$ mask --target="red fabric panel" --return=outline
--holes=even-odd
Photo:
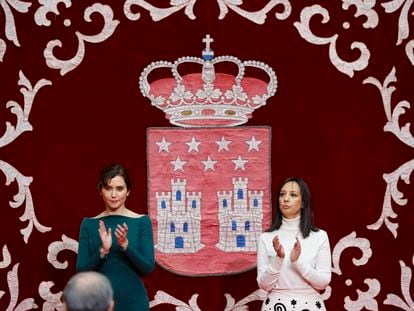
[[[212,45],[215,55],[233,55],[242,60],[258,60],[272,67],[278,76],[278,90],[265,106],[255,111],[247,126],[270,126],[272,130],[271,170],[272,184],[268,192],[274,195],[280,181],[289,176],[299,175],[307,181],[312,192],[316,224],[327,231],[337,260],[326,305],[328,310],[394,310],[414,308],[409,298],[403,296],[413,284],[407,276],[413,269],[412,229],[414,224],[414,193],[412,185],[413,134],[401,132],[405,124],[413,122],[413,32],[410,2],[365,3],[365,10],[336,1],[285,1],[287,5],[253,1],[242,3],[236,1],[150,2],[154,7],[118,1],[98,4],[92,1],[60,2],[54,10],[37,1],[25,2],[3,1],[0,10],[0,201],[1,212],[0,310],[28,309],[37,305],[39,309],[52,310],[58,303],[64,284],[75,271],[76,245],[81,218],[101,213],[103,206],[96,185],[100,167],[112,161],[120,162],[128,168],[134,183],[126,206],[139,213],[148,213],[146,135],[147,128],[170,126],[163,112],[151,106],[138,89],[139,74],[151,62],[161,60],[173,61],[182,56],[200,56],[204,45],[201,40],[208,32],[214,39]],[[201,310],[224,310],[233,297],[235,304],[257,290],[255,269],[229,276],[190,277],[173,274],[159,266],[145,280],[151,301],[159,289],[188,305],[192,296],[197,294],[196,303]],[[175,310],[176,305],[164,303],[154,306],[152,310]],[[246,303],[251,310],[258,310],[261,300]],[[310,17],[309,28],[316,39],[304,31],[306,17]],[[156,5],[168,10],[175,3],[176,12],[155,11]],[[367,50],[353,49],[353,42],[363,42]],[[392,294],[402,299],[400,307],[392,304]],[[226,70],[235,75],[234,68],[230,66]],[[354,262],[363,255],[366,261]],[[395,127],[383,128],[388,122]]]

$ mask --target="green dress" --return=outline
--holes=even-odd
[[[143,282],[141,276],[146,275],[152,272],[155,264],[154,259],[154,249],[152,227],[150,218],[146,215],[138,218],[116,215],[111,215],[98,218],[84,218],[81,224],[76,268],[78,272],[94,270],[99,272],[107,276],[111,282],[114,291],[115,311],[140,311],[149,310],[149,302],[147,293]],[[100,238],[98,229],[100,220],[104,221],[106,229],[111,228],[112,234],[112,246],[108,255],[104,258],[100,258],[100,248],[102,244]],[[124,252],[118,244],[114,234],[117,224],[121,224],[126,223],[128,227],[128,247]]]

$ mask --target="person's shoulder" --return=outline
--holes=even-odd
[[[145,214],[139,214],[130,210],[129,209],[127,215],[124,215],[132,218],[141,218],[145,216]]]
[[[273,239],[276,234],[277,229],[273,231],[268,232],[266,231],[267,232],[262,232],[260,235],[260,239],[263,240]]]
[[[313,236],[318,237],[322,239],[328,239],[328,235],[326,231],[322,229],[318,228],[316,229],[318,230],[312,231],[312,235],[315,235]]]
[[[146,223],[151,224],[151,220],[149,216],[150,215],[144,214],[139,214],[141,215],[137,218],[140,220]]]
[[[149,219],[149,216],[146,214],[141,214],[134,212],[130,210],[127,210],[125,214],[123,216],[133,219],[143,220],[147,218]]]
[[[84,217],[81,222],[81,227],[85,226],[89,226],[91,224],[96,222],[97,218],[93,217]]]
[[[98,215],[91,217],[85,217],[85,219],[97,219],[101,218],[105,216],[105,213],[103,212],[99,213]]]

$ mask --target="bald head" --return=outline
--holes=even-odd
[[[89,272],[83,272],[75,274],[68,282],[65,287],[63,292],[62,299],[66,307],[66,311],[107,311],[112,310],[113,304],[113,291],[109,281],[103,274],[91,271]]]

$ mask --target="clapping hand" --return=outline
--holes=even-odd
[[[278,256],[278,257],[283,258],[285,257],[285,252],[283,246],[280,241],[278,236],[275,236],[273,239],[273,247],[276,252]]]
[[[301,246],[300,242],[298,238],[296,238],[296,241],[291,252],[290,259],[291,257],[291,262],[295,262],[299,257],[301,253]]]
[[[127,250],[126,249],[128,245],[128,241],[127,237],[128,227],[124,222],[122,226],[118,224],[116,229],[115,230],[115,235],[117,239],[118,244],[120,245],[123,250]]]
[[[112,240],[111,229],[110,227],[107,231],[104,223],[101,219],[99,222],[99,233],[102,244],[103,251],[104,253],[108,253],[111,247],[112,243]]]

